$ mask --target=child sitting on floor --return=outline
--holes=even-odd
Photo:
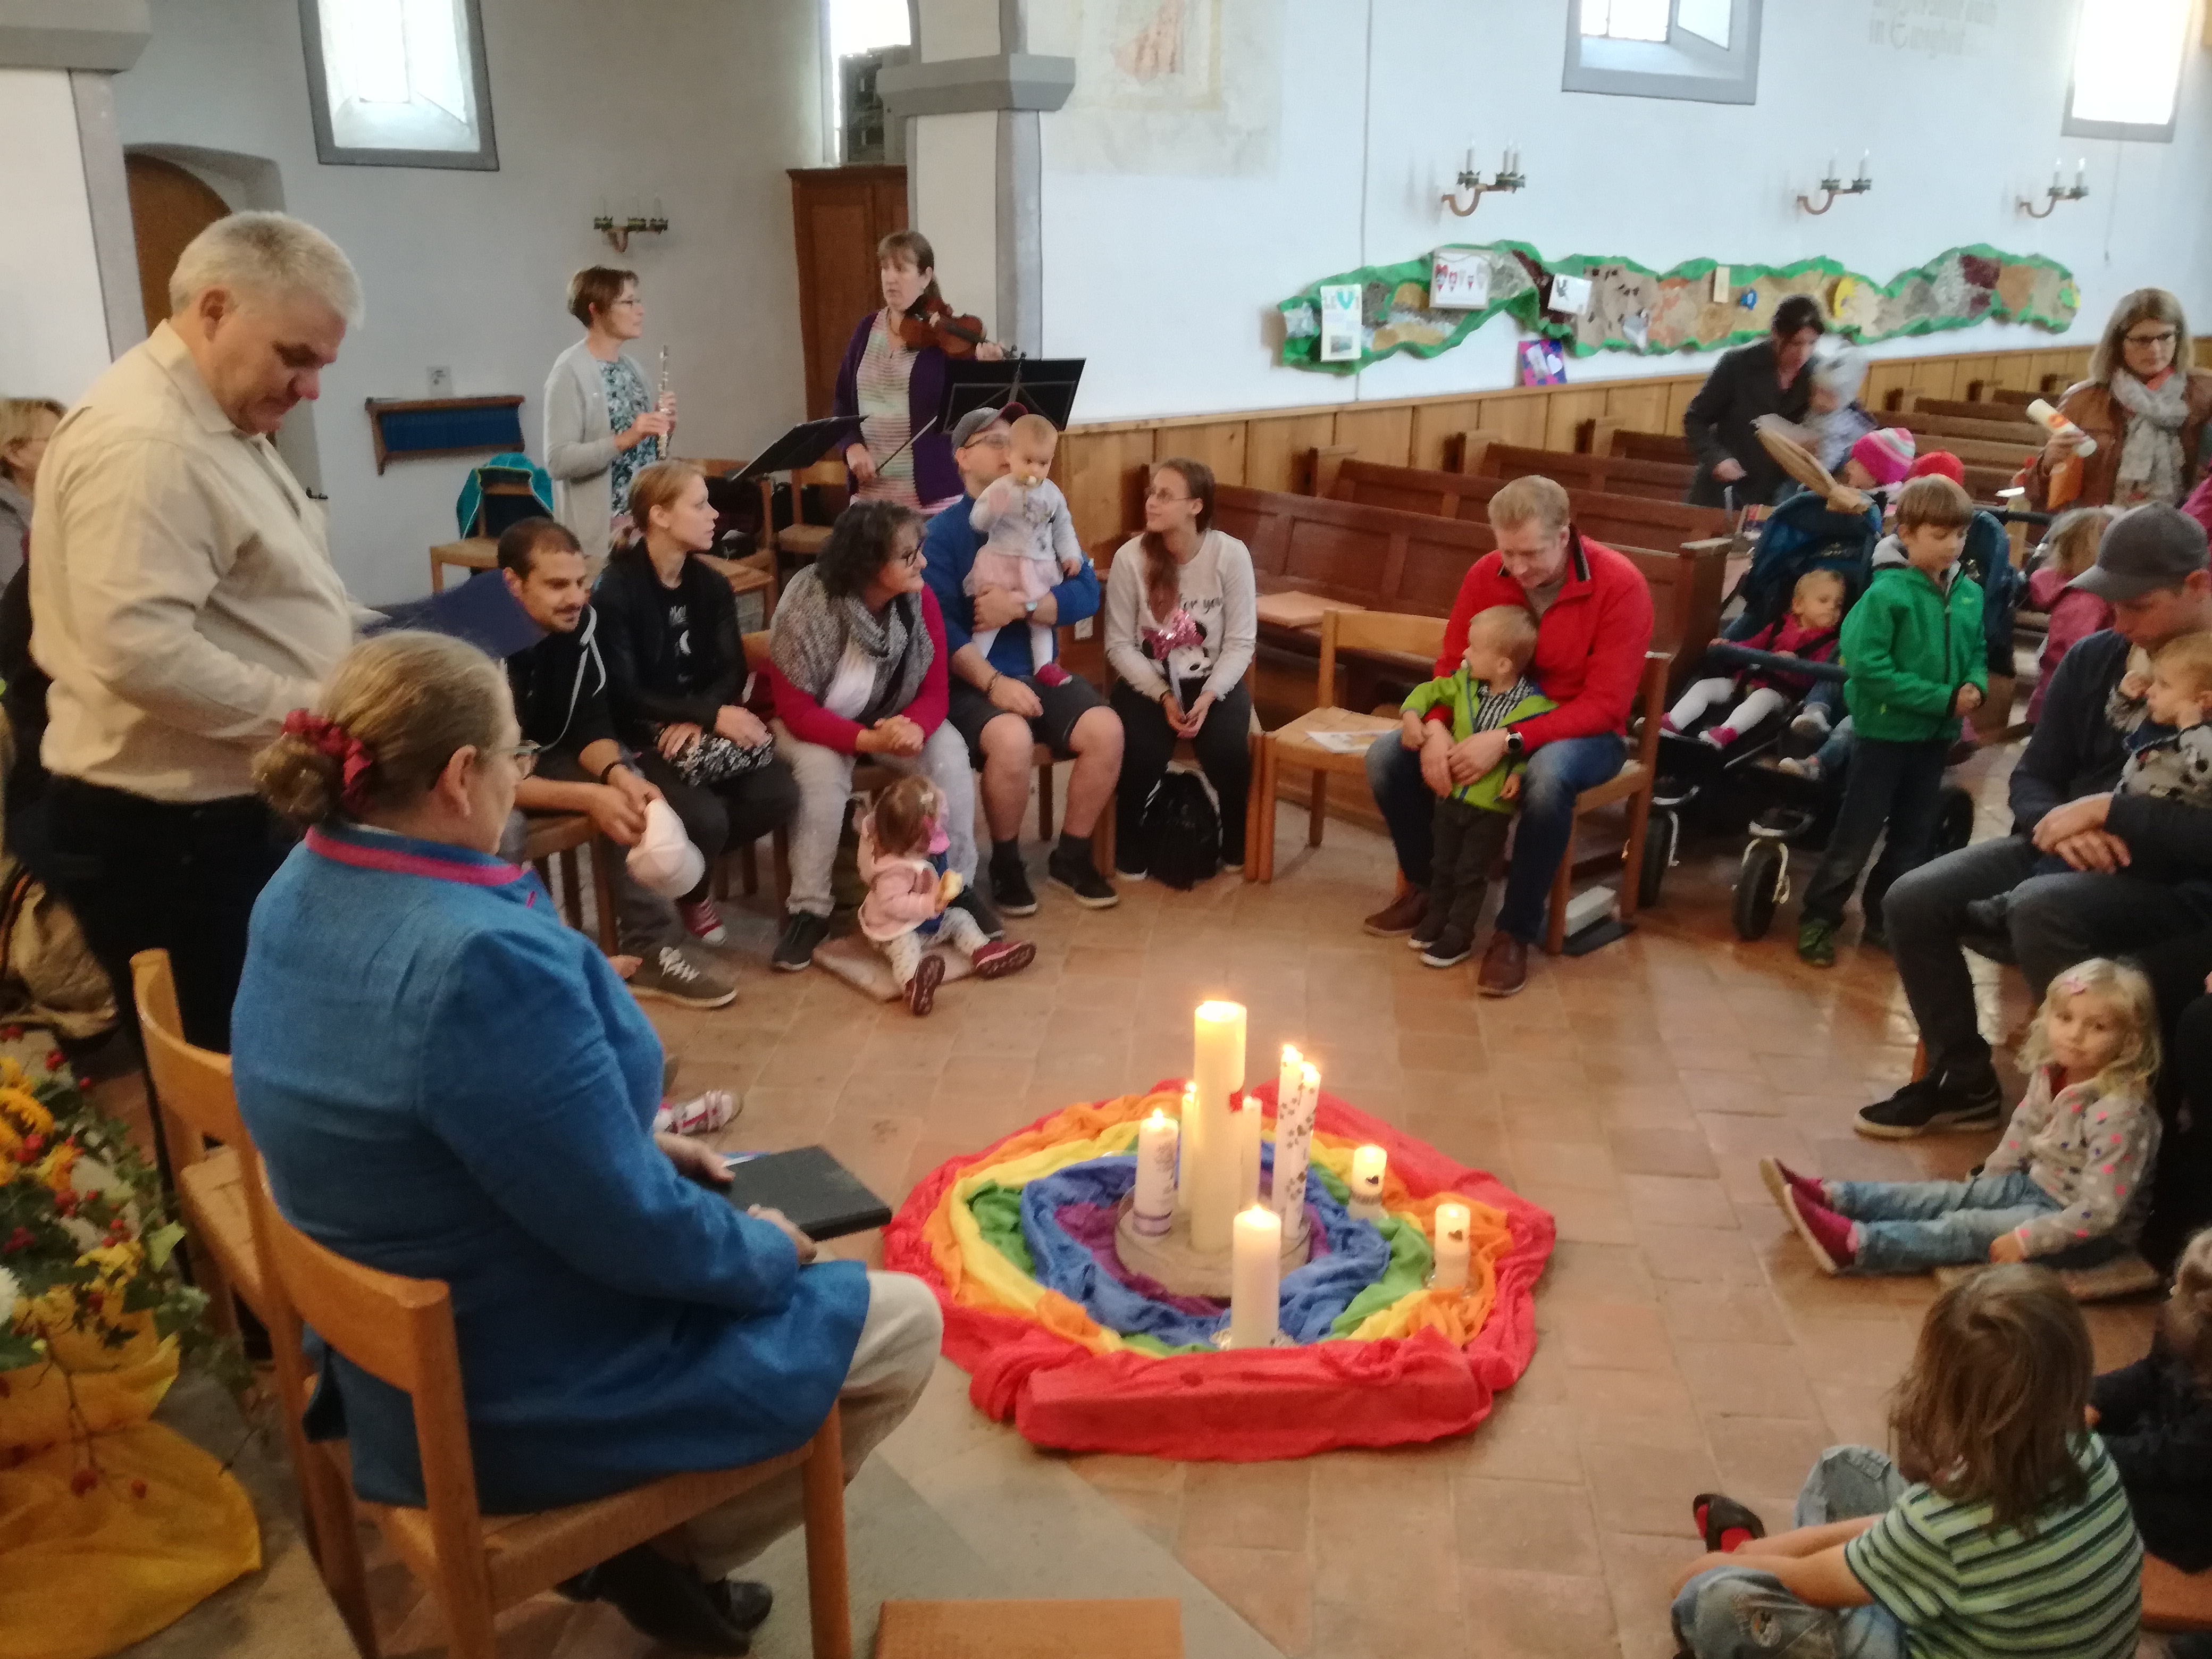
[[[2048,615],[2045,641],[2038,658],[2039,678],[2025,716],[2031,726],[2038,721],[2043,699],[2059,662],[2076,641],[2111,625],[2113,613],[2110,603],[2096,593],[2071,586],[2074,580],[2093,566],[2106,529],[2118,514],[2118,508],[2092,506],[2067,511],[2054,520],[2042,546],[2039,562],[2028,579],[2029,605]]]
[[[1735,675],[1720,674],[1694,681],[1663,720],[1664,729],[1677,735],[1711,708],[1740,690],[1742,696],[1722,719],[1698,734],[1699,741],[1723,750],[1772,714],[1804,696],[1814,683],[1810,678],[1778,670],[1747,669]],[[1846,590],[1843,576],[1832,570],[1813,570],[1799,577],[1793,588],[1790,612],[1765,628],[1740,641],[1716,642],[1825,663],[1835,656]]]
[[[858,873],[868,890],[858,912],[861,932],[884,955],[913,1013],[928,1015],[945,968],[931,946],[947,943],[969,958],[978,976],[988,979],[1018,971],[1034,958],[1035,946],[1026,942],[990,941],[968,910],[951,906],[960,888],[960,878],[944,869],[950,839],[940,826],[942,799],[927,778],[914,774],[880,790],[859,827]]]
[[[2212,1569],[2212,1228],[2197,1232],[2184,1249],[2150,1352],[2144,1359],[2095,1378],[2091,1391],[2092,1421],[2118,1470],[2148,1552],[2188,1574]]]
[[[2139,969],[2096,957],[2066,970],[2053,981],[2033,1023],[2023,1055],[2030,1080],[2002,1140],[1977,1176],[1959,1182],[1823,1182],[1798,1174],[1771,1158],[1760,1160],[1761,1176],[1826,1273],[1908,1273],[1945,1266],[2036,1259],[2053,1267],[2087,1267],[2108,1261],[2132,1246],[2145,1218],[2161,1127],[2150,1090],[2160,1054],[2155,1006],[2148,982]]]
[[[1766,1538],[1755,1514],[1722,1494],[1701,1494],[1692,1510],[1711,1552],[1689,1563],[1671,1608],[1677,1645],[1692,1659],[1777,1659],[1778,1656],[1850,1656],[1854,1659],[1905,1659],[1905,1656],[2065,1656],[2067,1659],[2132,1659],[2142,1613],[2142,1548],[2113,1457],[2083,1426],[2094,1359],[2087,1323],[2054,1273],[2024,1265],[1986,1270],[1943,1292],[1930,1309],[1890,1410],[1895,1461],[1869,1446],[1836,1446],[1821,1454],[1797,1498],[1795,1530]]]
[[[1504,850],[1526,761],[1508,757],[1477,780],[1440,794],[1435,808],[1433,872],[1426,909],[1408,940],[1428,966],[1445,969],[1470,957],[1491,867]],[[1537,621],[1523,605],[1501,605],[1481,610],[1471,618],[1462,664],[1452,675],[1418,685],[1401,705],[1406,746],[1417,749],[1423,739],[1425,714],[1439,705],[1449,709],[1454,744],[1550,710],[1555,706],[1523,675],[1537,643]]]
[[[970,514],[971,526],[988,538],[977,552],[965,586],[971,595],[986,587],[999,587],[1018,595],[1033,608],[1065,577],[1073,577],[1082,567],[1084,556],[1064,495],[1048,477],[1059,434],[1049,419],[1030,412],[1017,418],[1010,429],[1011,471],[983,489]],[[1028,625],[1035,676],[1045,684],[1060,684],[1068,676],[1054,663],[1055,632],[1052,625],[1031,621]],[[988,659],[998,629],[975,630],[972,643]]]

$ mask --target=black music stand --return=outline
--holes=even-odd
[[[1011,401],[1048,418],[1062,431],[1068,426],[1085,359],[1011,358],[994,362],[963,358],[949,361],[945,402],[939,414],[938,429],[950,432],[961,417],[977,408],[998,408]]]
[[[860,422],[858,417],[834,416],[799,423],[784,433],[742,470],[725,476],[733,481],[743,481],[780,471],[800,470],[813,465],[834,448],[840,449],[860,438]]]

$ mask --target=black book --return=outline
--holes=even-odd
[[[811,1238],[821,1241],[880,1227],[891,1220],[892,1209],[821,1146],[812,1146],[731,1163],[732,1184],[722,1189],[732,1205],[741,1211],[757,1206],[777,1209]]]

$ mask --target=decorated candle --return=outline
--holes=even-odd
[[[1435,1206],[1433,1233],[1435,1262],[1432,1285],[1437,1290],[1464,1291],[1468,1284],[1471,1212],[1466,1205],[1447,1201]]]
[[[1383,1147],[1367,1144],[1355,1149],[1352,1158],[1349,1208],[1352,1215],[1360,1219],[1378,1220],[1382,1213],[1382,1201],[1387,1159]]]
[[[1170,1231],[1176,1203],[1178,1126],[1161,1110],[1156,1109],[1139,1125],[1133,1208],[1133,1226],[1138,1232],[1155,1237]]]
[[[1234,1348],[1264,1348],[1273,1345],[1278,1330],[1281,1222],[1273,1210],[1256,1204],[1234,1217],[1231,1281],[1230,1346]]]
[[[1317,1068],[1299,1060],[1294,1079],[1291,1061],[1298,1051],[1285,1047],[1282,1077],[1289,1080],[1279,1083],[1271,1204],[1283,1221],[1286,1236],[1297,1237],[1303,1226],[1310,1146],[1318,1104],[1319,1086]]]
[[[1186,1122],[1183,1179],[1194,1248],[1204,1253],[1228,1250],[1238,1188],[1238,1158],[1231,1115],[1232,1097],[1243,1086],[1247,1013],[1243,1004],[1212,1000],[1197,1006],[1194,1021],[1194,1109]]]
[[[1237,1204],[1239,1210],[1260,1201],[1263,1118],[1261,1104],[1255,1097],[1243,1097],[1234,1115],[1238,1177]]]

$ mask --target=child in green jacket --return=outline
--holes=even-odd
[[[1504,850],[1526,760],[1509,757],[1482,776],[1440,795],[1435,812],[1433,875],[1426,909],[1408,941],[1428,966],[1447,968],[1469,957],[1490,869]],[[1423,740],[1423,715],[1440,706],[1449,710],[1454,744],[1555,708],[1524,675],[1537,641],[1537,621],[1524,605],[1501,605],[1483,610],[1471,618],[1462,665],[1450,676],[1424,683],[1407,697],[1401,714],[1409,749]]]
[[[1880,888],[1928,859],[1939,813],[1942,775],[1961,717],[1982,703],[1988,682],[1980,587],[1955,568],[1975,509],[1966,490],[1947,477],[1933,474],[1908,482],[1899,497],[1897,533],[1877,547],[1870,585],[1842,624],[1841,656],[1848,675],[1845,690],[1856,735],[1843,800],[1826,853],[1803,899],[1798,946],[1800,958],[1817,967],[1833,965],[1835,933],[1875,842],[1887,827],[1886,847],[1875,878]]]

